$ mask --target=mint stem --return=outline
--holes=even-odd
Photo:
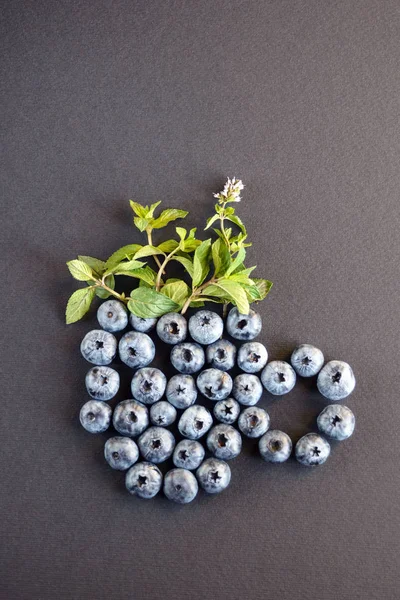
[[[161,277],[165,272],[165,268],[168,263],[176,252],[179,250],[179,245],[178,247],[169,254],[168,254],[164,260],[160,265],[160,267],[157,276],[155,286],[157,293],[160,289],[161,285]]]

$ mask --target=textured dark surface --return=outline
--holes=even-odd
[[[1,71],[5,147],[2,162],[2,327],[0,591],[2,600],[91,600],[145,598],[294,599],[310,597],[328,600],[399,598],[399,392],[398,388],[399,288],[400,12],[398,0],[218,1],[6,1],[2,2]],[[106,258],[117,246],[139,239],[132,226],[128,197],[189,209],[192,224],[201,228],[213,204],[212,192],[221,188],[226,176],[240,176],[247,185],[239,209],[255,243],[248,256],[276,285],[261,309],[265,327],[261,337],[273,358],[286,358],[295,344],[309,341],[321,347],[327,356],[352,363],[359,383],[347,403],[357,415],[357,429],[352,439],[336,445],[326,465],[311,472],[292,462],[281,466],[264,465],[250,445],[233,464],[232,486],[218,498],[199,497],[194,504],[179,508],[161,497],[146,504],[125,493],[121,474],[110,471],[102,457],[103,436],[91,436],[78,426],[78,411],[85,399],[84,376],[88,366],[79,355],[79,342],[94,320],[66,327],[63,320],[65,300],[75,287],[64,265],[79,252]],[[316,415],[325,404],[310,384],[302,382],[286,398],[261,401],[270,413],[272,427],[285,429],[295,439],[314,428]],[[127,376],[119,399],[128,393]]]

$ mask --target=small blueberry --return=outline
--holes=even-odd
[[[240,340],[252,340],[261,332],[262,326],[262,322],[260,314],[251,309],[247,315],[239,313],[237,308],[235,307],[230,310],[228,315],[226,325],[228,333],[234,338]]]
[[[240,433],[235,428],[230,425],[222,424],[218,424],[209,431],[206,442],[209,450],[214,456],[220,459],[227,460],[233,459],[240,454],[242,446],[242,439]]]
[[[172,455],[175,445],[175,439],[173,435],[169,430],[162,427],[152,426],[142,433],[138,440],[138,444],[141,454],[145,460],[157,464],[165,461]]]
[[[292,442],[289,436],[284,432],[277,430],[269,430],[260,438],[258,446],[259,446],[259,451],[261,456],[265,461],[273,463],[278,463],[285,462],[290,457],[292,450]]]
[[[197,387],[202,394],[209,399],[215,401],[222,400],[228,397],[232,390],[232,386],[233,384],[231,376],[227,373],[213,368],[204,370],[200,373],[197,379]]]
[[[100,326],[105,330],[109,332],[117,332],[125,329],[128,324],[128,317],[127,310],[122,302],[115,300],[107,300],[100,305],[97,312],[97,318]]]
[[[237,350],[234,344],[228,340],[222,339],[209,345],[206,350],[207,362],[213,367],[225,371],[227,371],[233,368],[235,364]]]
[[[211,344],[220,338],[223,332],[224,325],[221,317],[217,313],[207,310],[200,310],[191,317],[190,317],[188,325],[190,334],[193,339],[194,340],[199,343],[205,345]]]
[[[131,368],[139,368],[144,367],[150,364],[154,358],[155,354],[155,346],[151,338],[147,334],[134,331],[130,331],[123,335],[119,343],[119,354],[121,361]]]
[[[92,368],[87,372],[85,380],[86,387],[89,394],[93,399],[107,401],[116,395],[119,389],[120,383],[120,377],[117,371],[107,366],[96,367],[98,366]]]
[[[166,497],[170,500],[179,504],[187,504],[194,500],[198,492],[198,484],[195,476],[189,470],[182,468],[176,468],[167,472],[164,478],[164,486],[163,490]]]
[[[110,424],[112,412],[110,406],[103,402],[95,400],[90,400],[83,405],[80,411],[80,416],[79,416],[81,424],[89,433],[101,433],[107,430]]]
[[[317,374],[323,366],[324,360],[324,356],[321,350],[310,344],[302,344],[294,350],[291,356],[291,364],[298,375],[304,377],[311,377]]]
[[[205,450],[201,443],[195,440],[185,439],[179,442],[174,449],[173,458],[174,465],[178,468],[183,468],[191,470],[197,469],[203,461],[205,454]]]
[[[305,466],[316,466],[325,463],[330,453],[330,446],[328,442],[318,434],[310,433],[302,437],[297,443],[295,447],[295,455],[298,462]]]
[[[138,370],[134,375],[131,382],[131,389],[133,397],[137,400],[146,404],[152,404],[162,398],[165,390],[167,381],[165,375],[157,368],[146,367]]]
[[[330,438],[341,441],[347,439],[353,434],[355,426],[355,417],[352,411],[347,407],[343,405],[334,404],[326,406],[322,412],[318,416],[317,421],[318,429],[324,434]]]
[[[268,392],[274,395],[284,395],[292,390],[296,382],[296,374],[293,368],[287,362],[274,360],[268,363],[261,373],[261,380],[263,385]]]
[[[226,424],[233,424],[237,419],[240,413],[240,405],[235,399],[231,398],[227,398],[227,399],[219,401],[214,405],[214,410],[213,410],[215,418],[219,421]]]
[[[187,321],[180,313],[169,313],[160,317],[157,323],[157,327],[156,328],[159,338],[166,343],[171,344],[175,344],[185,341],[187,334]]]
[[[194,404],[197,398],[197,389],[194,378],[191,375],[177,374],[170,379],[166,387],[166,396],[168,401],[177,409],[185,409]]]
[[[117,404],[114,411],[113,420],[113,427],[121,434],[127,436],[134,437],[141,434],[149,425],[149,415],[147,407],[143,404],[134,400],[124,400]]]
[[[128,437],[116,436],[107,440],[104,447],[104,455],[106,460],[111,467],[111,468],[122,471],[126,470],[138,461],[139,451],[135,442]]]
[[[101,330],[92,330],[86,334],[81,343],[80,349],[83,357],[89,362],[101,366],[110,364],[116,355],[117,349],[117,341],[114,335],[108,332]]]
[[[256,373],[262,370],[266,365],[268,358],[268,352],[264,345],[259,342],[249,342],[244,344],[239,348],[237,361],[239,368],[247,373]]]
[[[210,411],[204,406],[195,404],[186,409],[181,416],[178,424],[178,428],[182,436],[193,440],[197,440],[205,434],[209,430],[212,425],[213,421]]]
[[[263,393],[263,389],[259,378],[253,374],[243,373],[236,376],[233,382],[232,396],[241,404],[247,406],[253,406],[259,401]]]
[[[214,458],[209,458],[203,462],[197,470],[196,473],[197,480],[204,491],[210,494],[216,494],[221,492],[228,487],[231,479],[231,470],[229,466],[225,461]]]
[[[155,465],[149,462],[140,462],[131,467],[127,473],[125,481],[127,490],[132,494],[144,499],[151,499],[160,491],[162,484],[162,474],[159,468]]]
[[[255,406],[245,408],[239,417],[238,424],[239,428],[244,435],[250,438],[259,438],[268,430],[270,421],[268,413],[262,408]]]
[[[142,333],[146,333],[150,331],[155,327],[157,322],[157,318],[145,318],[139,317],[130,312],[129,319],[131,325],[134,330]]]
[[[171,425],[175,421],[177,416],[177,412],[175,407],[170,403],[164,400],[161,400],[151,405],[150,412],[150,417],[152,424],[164,427]]]
[[[337,401],[345,398],[353,392],[356,382],[353,371],[349,364],[345,362],[336,360],[333,360],[325,364],[325,365],[318,374],[317,383],[318,389],[323,396],[332,401]]]
[[[190,342],[176,344],[172,349],[170,355],[170,360],[175,369],[181,373],[186,374],[191,374],[197,372],[204,366],[205,360],[205,356],[203,348],[199,344]]]

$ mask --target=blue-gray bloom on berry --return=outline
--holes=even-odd
[[[330,453],[330,444],[318,434],[314,433],[309,433],[302,437],[297,443],[295,447],[295,455],[298,462],[305,466],[316,466],[325,463]]]
[[[165,474],[163,490],[166,497],[170,500],[179,504],[187,504],[194,500],[198,492],[198,484],[196,478],[191,471],[184,468],[176,468],[169,471]]]
[[[311,377],[317,374],[323,366],[324,360],[324,356],[321,350],[310,344],[302,344],[294,350],[291,356],[291,364],[298,375],[304,377]]]
[[[139,453],[138,447],[134,441],[127,437],[120,436],[116,436],[108,439],[105,444],[104,449],[104,456],[109,465],[114,469],[122,471],[126,470],[138,461]]]
[[[227,371],[233,368],[235,364],[237,351],[234,344],[228,340],[224,339],[221,339],[209,345],[206,349],[206,354],[207,362],[213,367],[225,371]]]
[[[138,444],[141,454],[145,460],[157,464],[165,461],[172,455],[175,445],[175,439],[173,435],[169,430],[162,427],[152,426],[145,431],[138,439]]]
[[[184,316],[178,313],[169,313],[160,317],[157,323],[156,330],[160,339],[166,343],[171,344],[175,344],[185,341],[187,334],[187,322]]]
[[[170,355],[170,360],[175,369],[181,373],[186,374],[191,374],[197,372],[204,366],[205,360],[205,356],[203,348],[199,344],[191,342],[187,342],[183,343],[177,344],[172,348]]]
[[[355,426],[355,417],[352,411],[346,406],[337,404],[327,405],[318,417],[317,420],[318,429],[324,434],[330,438],[341,441],[347,439],[353,434]]]
[[[144,499],[151,499],[159,492],[162,486],[162,482],[163,478],[160,470],[156,465],[149,462],[140,462],[131,467],[127,473],[125,481],[127,490],[132,494]]]
[[[268,363],[261,373],[261,380],[263,385],[268,392],[274,395],[284,395],[292,390],[296,382],[296,374],[293,368],[287,362],[275,360]]]
[[[114,335],[104,330],[92,330],[86,334],[81,343],[80,348],[82,356],[90,363],[101,366],[110,364],[116,356],[117,348],[117,341]]]
[[[216,494],[221,492],[228,487],[231,479],[231,470],[229,466],[225,461],[215,458],[209,458],[203,462],[197,470],[196,473],[197,480],[204,491],[210,494]]]
[[[119,389],[120,383],[120,377],[117,371],[107,366],[96,366],[89,370],[86,375],[85,382],[88,393],[91,397],[97,400],[108,401],[116,395]]]
[[[94,400],[90,400],[83,405],[80,411],[80,415],[79,416],[81,424],[89,433],[101,433],[107,430],[110,424],[112,411],[109,405],[101,401]]]
[[[209,430],[212,425],[213,421],[210,411],[204,406],[195,404],[186,409],[181,416],[178,424],[178,428],[182,436],[193,440],[197,440],[205,434]]]
[[[261,456],[265,461],[273,463],[278,463],[285,462],[290,457],[292,450],[292,442],[289,436],[284,432],[277,430],[269,430],[260,438],[258,446],[259,446],[259,451]]]
[[[262,386],[259,378],[255,374],[242,373],[235,377],[233,383],[232,396],[241,404],[247,406],[254,406],[260,399],[263,392]]]
[[[160,369],[149,367],[138,369],[134,375],[131,382],[131,389],[133,397],[137,400],[146,404],[152,404],[161,399],[165,391],[167,381],[165,376]]]
[[[222,423],[213,427],[208,433],[206,442],[209,450],[215,457],[224,460],[229,460],[234,458],[240,454],[242,446],[242,439],[240,433],[235,428],[230,425],[222,424]]]
[[[150,417],[152,424],[164,427],[171,425],[176,419],[177,415],[177,410],[169,401],[161,400],[151,405],[150,410]]]
[[[119,354],[121,361],[131,368],[139,368],[144,367],[150,364],[154,358],[155,354],[155,346],[151,338],[147,334],[134,331],[130,331],[123,335],[119,343]]]
[[[200,310],[190,317],[188,325],[190,334],[193,340],[201,344],[206,345],[213,343],[222,335],[224,326],[222,318],[216,313],[208,310]]]
[[[317,385],[318,389],[323,396],[332,401],[338,401],[345,398],[353,392],[356,382],[353,371],[349,364],[343,361],[333,360],[325,364],[325,365],[318,374]]]
[[[168,382],[166,388],[166,396],[169,402],[177,409],[185,409],[194,404],[197,398],[197,389],[195,381],[191,375],[177,374],[172,377]]]
[[[149,414],[147,406],[138,401],[129,399],[119,402],[115,408],[113,416],[113,427],[122,435],[133,437],[140,435],[149,425]]]
[[[109,332],[116,332],[121,331],[127,327],[128,323],[128,317],[127,310],[123,303],[115,299],[111,300],[108,300],[102,303],[98,309],[97,314],[97,318],[100,326],[105,330]]]
[[[231,393],[233,384],[231,376],[229,374],[218,369],[211,368],[205,370],[200,373],[197,379],[197,385],[200,392],[209,399],[215,401],[222,400],[228,397]]]
[[[259,438],[268,430],[270,421],[268,413],[262,408],[255,406],[250,406],[243,410],[239,417],[238,426],[241,432],[246,436],[250,438]]]
[[[183,468],[191,470],[197,469],[203,461],[205,454],[205,450],[201,443],[195,440],[185,439],[179,442],[174,449],[173,458],[174,465],[178,468]]]
[[[221,422],[227,424],[233,424],[237,419],[240,413],[240,405],[235,399],[231,398],[226,399],[217,402],[214,406],[213,412],[216,419]]]
[[[253,339],[261,332],[262,326],[262,322],[260,314],[251,309],[247,315],[239,313],[238,309],[235,307],[230,310],[227,318],[226,327],[229,334],[234,338],[239,340],[248,341]]]

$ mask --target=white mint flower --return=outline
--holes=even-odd
[[[219,193],[214,195],[215,198],[219,199],[220,202],[240,202],[241,199],[240,194],[241,190],[243,190],[244,186],[241,180],[234,178],[232,180],[228,178],[223,190]]]

